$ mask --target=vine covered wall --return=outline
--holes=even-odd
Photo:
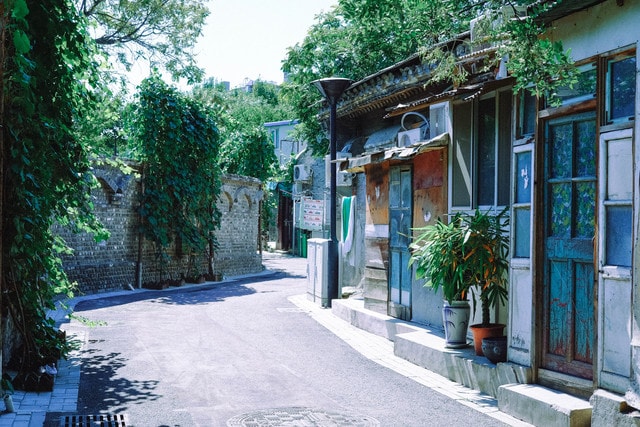
[[[197,276],[208,272],[207,257],[205,253],[195,254],[190,257],[171,248],[168,259],[157,260],[154,245],[145,240],[140,251],[138,228],[140,219],[137,210],[141,189],[139,177],[124,174],[114,167],[106,166],[96,167],[95,172],[101,185],[91,192],[96,215],[110,232],[110,239],[97,243],[93,237],[86,233],[73,234],[58,226],[55,230],[73,250],[73,254],[62,257],[63,267],[71,281],[77,282],[77,294],[92,294],[134,288],[139,285],[136,275],[138,261],[142,263],[142,284]],[[257,244],[258,232],[259,201],[262,195],[260,181],[249,177],[234,175],[222,175],[222,191],[217,204],[222,215],[220,228],[216,232],[218,247],[214,253],[214,271],[224,277],[255,273],[263,270]]]

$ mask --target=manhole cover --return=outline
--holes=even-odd
[[[332,426],[351,426],[376,427],[381,425],[376,419],[358,414],[329,411],[318,409],[299,407],[293,407],[291,408],[284,408],[261,410],[236,416],[227,421],[227,426],[232,427],[238,426],[247,427],[278,426],[320,426],[325,427]]]
[[[60,423],[60,427],[124,427],[128,426],[127,417],[123,414],[109,414],[107,415],[68,415],[61,418]]]

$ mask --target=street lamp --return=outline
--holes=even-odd
[[[352,80],[345,78],[332,77],[316,80],[312,82],[329,104],[330,110],[330,119],[329,121],[330,133],[330,240],[328,248],[328,263],[327,270],[328,278],[327,300],[328,298],[327,306],[331,308],[331,301],[338,297],[338,244],[336,232],[336,206],[337,202],[336,191],[336,169],[335,165],[336,155],[336,109],[337,103],[344,91],[352,84]]]

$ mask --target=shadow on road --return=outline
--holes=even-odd
[[[92,413],[109,408],[113,411],[119,411],[126,410],[131,404],[142,404],[155,400],[162,397],[154,392],[160,382],[156,380],[132,381],[125,378],[118,377],[117,371],[127,365],[127,360],[120,353],[112,352],[108,353],[96,348],[90,348],[81,352],[81,357],[83,361],[82,376],[79,393],[78,409],[79,413]],[[89,346],[99,343],[90,341]]]
[[[291,276],[281,272],[275,272],[272,274],[264,276],[250,277],[200,285],[185,285],[160,291],[156,290],[134,291],[129,294],[122,294],[114,296],[107,296],[78,302],[75,306],[74,313],[123,305],[135,302],[144,301],[181,305],[192,304],[202,304],[223,301],[228,298],[249,295],[256,292],[250,285],[255,283],[280,279]]]

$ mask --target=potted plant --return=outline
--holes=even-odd
[[[458,213],[447,223],[438,218],[435,224],[415,229],[417,234],[410,246],[412,253],[409,263],[409,267],[416,263],[415,274],[418,279],[426,279],[425,286],[431,288],[436,292],[441,288],[444,296],[443,317],[446,346],[450,348],[457,348],[467,346],[467,334],[470,312],[470,308],[467,298],[468,290],[474,283],[466,262],[468,250],[466,244],[464,223],[462,214]]]
[[[469,249],[467,261],[469,274],[473,277],[473,284],[470,288],[472,296],[473,312],[475,313],[477,300],[481,306],[481,323],[470,327],[474,337],[474,347],[477,355],[483,355],[482,342],[484,337],[497,337],[503,335],[504,324],[491,323],[489,311],[499,303],[505,304],[508,293],[507,289],[509,264],[508,260],[509,244],[507,231],[508,221],[507,213],[508,207],[494,215],[489,212],[482,212],[477,209],[473,215],[467,214],[464,220],[467,231],[467,245]]]
[[[506,301],[507,294],[508,250],[508,237],[505,231],[508,224],[507,208],[495,215],[477,210],[474,214],[456,213],[447,224],[438,219],[435,224],[416,229],[418,233],[411,245],[412,253],[409,265],[416,264],[416,278],[427,278],[425,285],[436,291],[441,287],[447,303],[443,309],[443,317],[448,347],[457,345],[449,345],[447,328],[451,326],[448,320],[449,313],[456,300],[459,304],[469,306],[467,300],[468,292],[472,293],[473,312],[476,310],[476,300],[480,301],[482,308],[482,324],[472,326],[472,332],[482,326],[491,327],[490,318],[490,309],[500,302]],[[482,340],[474,336],[475,352],[482,356]],[[458,344],[466,343],[466,323],[464,329],[464,341],[457,339]],[[499,325],[500,336],[505,325]]]

